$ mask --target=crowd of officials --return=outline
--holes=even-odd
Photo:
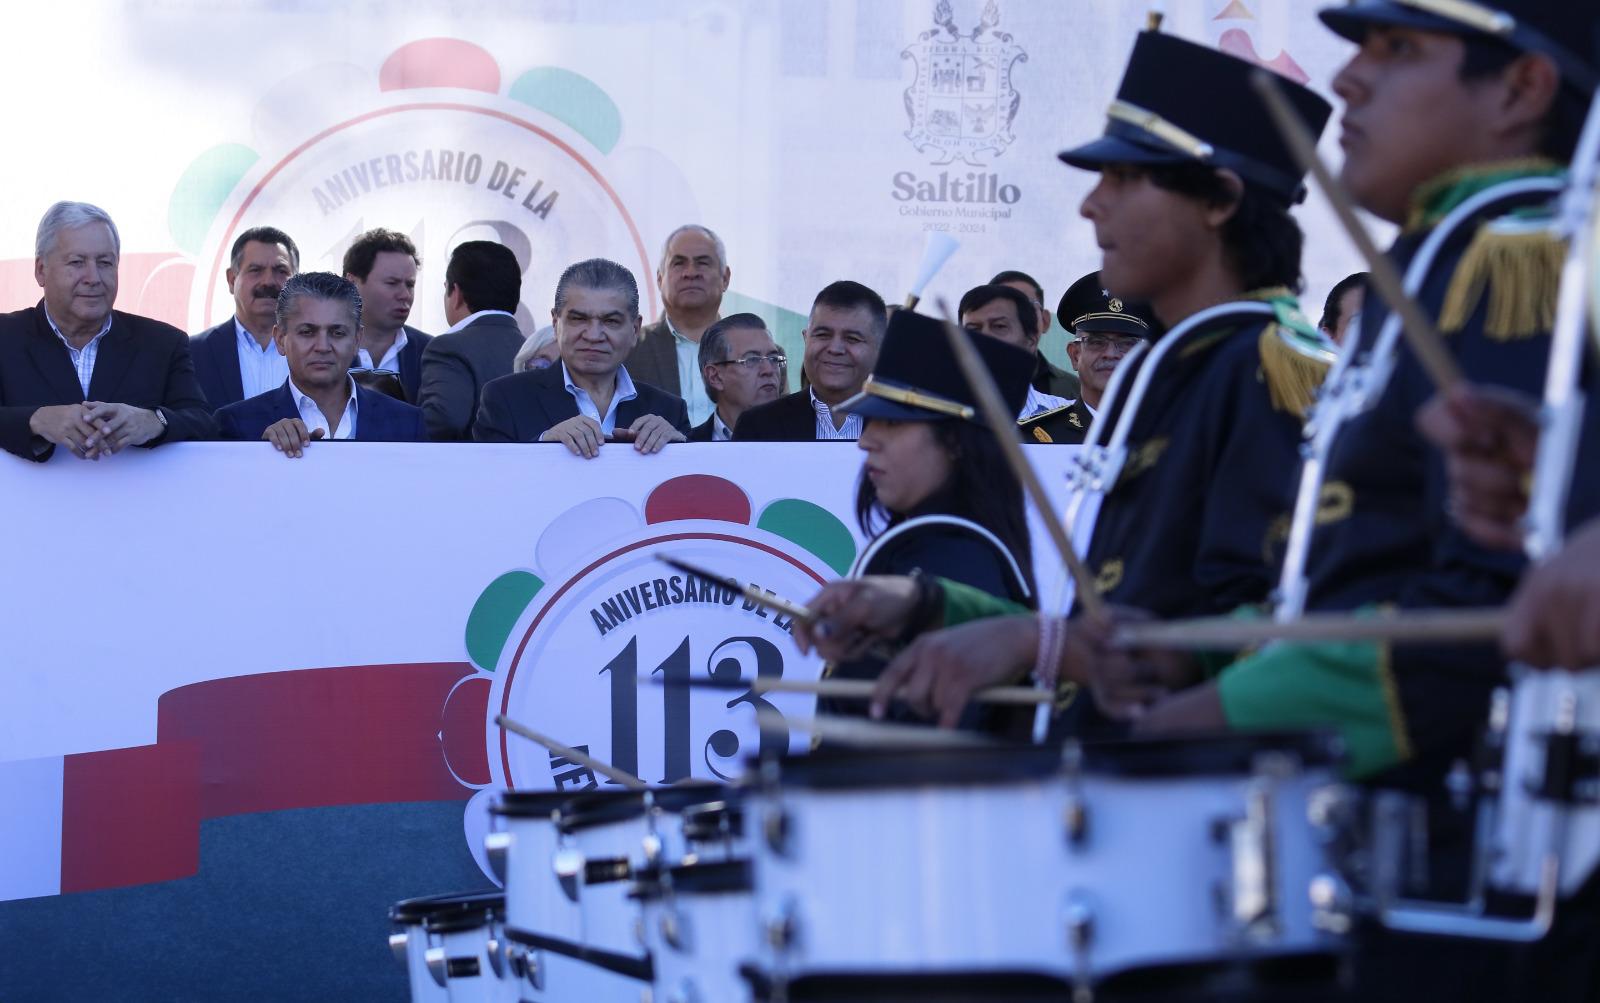
[[[655,278],[665,307],[657,323],[643,323],[637,278],[623,266],[601,258],[575,263],[559,277],[549,327],[524,332],[516,319],[524,270],[508,247],[485,240],[455,246],[444,269],[446,332],[431,336],[408,324],[423,263],[407,235],[380,228],[358,235],[343,256],[343,275],[299,272],[299,249],[287,231],[253,226],[233,241],[226,276],[236,310],[226,321],[186,339],[164,323],[115,311],[119,238],[113,218],[96,206],[64,201],[51,207],[37,228],[36,275],[44,294],[38,305],[0,318],[3,383],[6,448],[23,457],[45,460],[57,445],[91,460],[130,446],[196,439],[268,440],[292,458],[315,440],[553,442],[592,457],[608,441],[626,440],[645,453],[675,441],[795,441],[859,439],[862,421],[834,408],[861,391],[877,357],[890,312],[879,294],[856,281],[838,280],[816,294],[803,334],[804,357],[795,368],[760,315],[720,313],[731,273],[724,241],[707,227],[686,224],[667,236]],[[1047,361],[1038,347],[1053,320],[1038,280],[1010,269],[960,299],[963,324],[1035,354],[1038,362],[1019,416],[1030,442],[1081,442],[1112,370],[1137,338],[1149,336],[1149,311],[1103,293],[1097,275],[1085,276],[1062,298],[1055,316],[1070,335],[1071,372]],[[1329,299],[1332,332],[1358,308],[1361,287],[1346,280]]]

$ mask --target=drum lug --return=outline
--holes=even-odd
[[[1082,793],[1081,775],[1082,755],[1081,745],[1075,741],[1069,741],[1063,746],[1062,769],[1066,791],[1063,812],[1063,827],[1068,843],[1074,846],[1081,845],[1086,836],[1089,822],[1089,810],[1087,802]]]
[[[571,902],[577,903],[580,882],[585,870],[585,858],[582,852],[563,844],[557,850],[552,859],[552,868],[562,891]]]
[[[505,979],[508,966],[506,955],[506,948],[502,943],[497,935],[491,935],[486,944],[486,955],[491,969],[496,979]]]
[[[784,902],[775,915],[768,919],[765,924],[765,935],[769,945],[778,952],[784,952],[794,946],[798,935],[798,924],[794,902],[790,900]]]
[[[448,983],[448,960],[445,947],[428,947],[424,956],[427,969],[433,980],[439,987],[446,988]]]
[[[1278,757],[1263,757],[1246,789],[1246,807],[1243,817],[1216,820],[1213,824],[1213,837],[1226,845],[1230,859],[1229,876],[1219,896],[1221,911],[1228,914],[1239,933],[1249,939],[1267,939],[1277,933],[1277,915],[1275,862],[1274,788],[1276,779],[1288,765],[1278,761]]]
[[[1068,896],[1064,912],[1065,929],[1067,937],[1067,946],[1073,958],[1073,1003],[1089,1003],[1094,999],[1090,950],[1095,937],[1095,914],[1093,902],[1085,892],[1073,891]]]
[[[486,859],[493,876],[500,885],[504,887],[507,872],[506,867],[509,850],[512,842],[511,833],[503,831],[491,831],[485,837],[484,843]]]
[[[407,933],[402,932],[389,934],[389,945],[394,956],[402,967],[407,966],[409,937]]]
[[[664,1003],[701,1003],[703,997],[692,980],[685,978],[666,996]]]
[[[1312,923],[1318,929],[1341,936],[1349,933],[1353,925],[1354,907],[1353,895],[1347,883],[1334,874],[1319,874],[1312,879],[1308,891],[1313,910]]]
[[[765,839],[773,851],[784,856],[788,856],[789,844],[792,833],[792,825],[788,813],[780,808],[775,807],[765,813],[763,820],[763,828]]]
[[[669,906],[663,912],[659,921],[659,929],[663,941],[675,950],[684,951],[687,940],[687,929],[683,918],[676,909]]]

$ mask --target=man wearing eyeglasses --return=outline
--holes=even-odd
[[[1080,396],[1064,409],[1031,417],[1019,423],[1026,440],[1035,442],[1081,444],[1100,406],[1110,379],[1119,363],[1140,343],[1152,337],[1153,315],[1144,304],[1110,296],[1101,285],[1098,271],[1080,278],[1066,291],[1058,307],[1057,318],[1066,330],[1076,336],[1066,347],[1080,378]]]
[[[689,431],[687,439],[692,442],[729,441],[739,417],[749,408],[772,401],[785,392],[787,359],[776,344],[762,319],[752,313],[740,313],[721,319],[709,327],[699,341],[698,360],[707,391],[715,406],[712,415]]]

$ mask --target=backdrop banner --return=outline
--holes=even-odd
[[[849,568],[863,542],[852,511],[860,453],[838,444],[676,445],[651,458],[619,445],[586,462],[555,446],[319,443],[291,462],[264,445],[182,444],[88,463],[63,454],[43,466],[0,455],[0,495],[18,532],[3,557],[9,590],[0,618],[0,850],[0,999],[140,998],[367,998],[399,988],[401,976],[387,952],[385,910],[397,898],[487,886],[481,851],[489,800],[497,788],[581,790],[610,782],[494,726],[500,712],[653,783],[735,778],[756,751],[804,751],[808,735],[759,733],[756,711],[809,715],[811,697],[753,693],[755,679],[817,679],[821,663],[794,648],[789,619],[667,568],[657,557],[671,554],[802,602]],[[1026,447],[1047,482],[1060,486],[1073,447]],[[1044,531],[1034,529],[1041,584],[1057,603],[1063,580]],[[692,690],[674,684],[693,678],[726,685]]]
[[[88,0],[72,5],[18,4],[0,37],[0,88],[15,96],[6,113],[19,153],[0,163],[0,310],[35,303],[34,232],[42,212],[57,199],[89,200],[109,210],[122,227],[121,306],[199,333],[233,312],[225,276],[232,242],[248,226],[274,224],[298,241],[303,268],[337,270],[354,235],[378,225],[410,233],[424,258],[411,322],[428,333],[443,330],[444,266],[455,243],[480,238],[506,242],[524,267],[523,329],[548,324],[556,279],[567,264],[598,253],[622,262],[639,276],[647,320],[660,313],[654,278],[664,237],[683,222],[710,225],[725,239],[733,278],[724,310],[764,313],[793,357],[814,294],[833,279],[858,279],[896,303],[904,298],[929,235],[948,234],[962,246],[927,293],[952,300],[1002,269],[1022,269],[1042,281],[1049,313],[1069,283],[1100,264],[1093,230],[1077,211],[1097,176],[1061,165],[1055,153],[1097,135],[1151,0],[609,0],[605,3],[410,0],[402,6],[254,0]],[[1351,48],[1314,17],[1327,0],[1186,0],[1169,4],[1164,30],[1260,62],[1333,98],[1330,82]],[[1305,228],[1309,314],[1335,282],[1360,266],[1316,193],[1296,214]],[[1058,325],[1045,338],[1051,362],[1067,365]],[[1335,124],[1321,146],[1330,161],[1340,158]]]

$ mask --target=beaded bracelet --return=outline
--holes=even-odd
[[[1036,661],[1031,675],[1034,681],[1043,688],[1054,690],[1056,686],[1067,637],[1066,617],[1041,614],[1038,618],[1039,642]]]

